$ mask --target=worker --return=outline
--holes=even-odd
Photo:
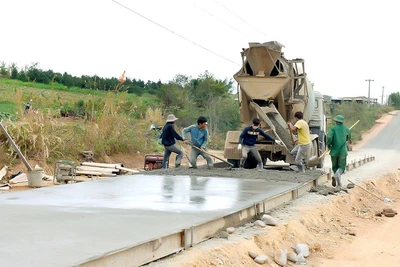
[[[240,166],[242,169],[250,151],[257,161],[257,166],[259,171],[263,170],[263,164],[261,156],[256,146],[255,146],[258,136],[261,135],[268,140],[270,140],[279,145],[284,144],[279,140],[277,140],[272,137],[264,132],[263,130],[259,128],[260,124],[260,120],[258,118],[254,118],[251,126],[245,127],[239,137],[238,149],[241,153]]]
[[[303,172],[304,173],[306,168],[303,162],[307,155],[307,153],[311,146],[311,141],[309,127],[307,123],[303,118],[303,113],[299,111],[295,113],[294,117],[296,121],[295,125],[289,122],[288,125],[291,131],[297,131],[298,140],[298,144],[295,146],[291,152],[291,155],[295,158],[295,162],[299,172]]]
[[[348,150],[347,152],[347,144],[346,146],[347,141],[351,141],[351,136],[350,129],[344,126],[344,116],[338,115],[334,117],[335,124],[329,131],[327,137],[327,146],[330,151],[331,160],[332,164],[332,168],[334,175],[332,178],[332,186],[337,187],[335,186],[342,187],[341,179],[341,175],[345,172],[347,161]]]
[[[209,134],[207,128],[208,123],[206,118],[204,116],[200,116],[197,121],[197,125],[195,124],[192,125],[183,129],[182,136],[185,141],[188,139],[186,134],[190,133],[190,140],[189,144],[192,146],[190,156],[190,162],[193,168],[197,168],[197,159],[200,154],[207,162],[207,168],[210,169],[213,167],[213,162],[210,156],[206,152],[206,147],[208,139]]]
[[[164,156],[162,166],[163,169],[167,169],[169,166],[169,160],[171,153],[176,153],[177,155],[175,161],[175,168],[176,168],[180,167],[182,158],[183,156],[183,151],[180,149],[175,145],[176,143],[175,139],[183,141],[183,138],[176,132],[174,128],[175,122],[179,118],[176,118],[174,114],[170,114],[167,118],[165,126],[162,129],[161,138],[161,142],[164,147]]]

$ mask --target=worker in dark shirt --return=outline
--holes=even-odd
[[[169,164],[169,160],[171,153],[176,153],[177,155],[175,161],[175,168],[180,167],[182,158],[183,156],[183,151],[176,146],[176,140],[180,140],[183,141],[183,138],[175,131],[174,126],[174,122],[179,119],[174,116],[176,115],[170,114],[167,118],[166,123],[162,130],[161,142],[164,147],[165,151],[164,152],[164,156],[162,166],[163,170],[164,169],[168,168]],[[187,141],[183,142],[187,143]]]
[[[263,170],[263,164],[261,156],[256,146],[255,146],[258,136],[261,135],[267,139],[272,141],[277,144],[281,146],[282,142],[279,140],[274,139],[274,138],[267,134],[261,129],[259,127],[261,121],[257,118],[253,118],[253,125],[245,127],[239,137],[239,141],[238,150],[242,152],[240,163],[240,167],[243,168],[244,164],[247,159],[248,154],[250,151],[258,162],[258,170]]]

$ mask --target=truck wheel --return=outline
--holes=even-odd
[[[227,159],[228,162],[232,164],[233,164],[232,168],[239,168],[240,166],[240,160],[232,159]]]
[[[257,161],[253,155],[251,154],[253,153],[249,153],[246,161],[245,162],[243,167],[246,169],[252,169],[256,168],[258,163],[257,162]]]

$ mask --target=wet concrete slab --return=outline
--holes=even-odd
[[[129,175],[119,177],[82,183],[43,188],[20,192],[0,194],[0,210],[1,214],[0,227],[2,234],[0,244],[0,266],[73,266],[109,252],[131,247],[216,219],[248,207],[257,202],[294,189],[300,185],[297,183],[235,178],[207,177]]]

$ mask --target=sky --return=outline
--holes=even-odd
[[[309,0],[283,0],[279,1],[261,0],[140,0],[0,0],[0,17],[2,22],[0,44],[0,62],[15,63],[20,68],[37,62],[42,70],[50,69],[61,73],[66,72],[75,76],[96,75],[105,78],[120,77],[124,70],[128,78],[149,81],[161,81],[166,83],[179,74],[195,78],[207,71],[219,79],[232,79],[241,66],[241,49],[248,47],[248,42],[260,42],[277,41],[284,45],[283,51],[288,59],[301,58],[305,59],[305,70],[315,89],[326,95],[335,97],[350,96],[367,96],[370,88],[370,98],[378,98],[379,103],[391,93],[400,91],[398,63],[400,59],[400,39],[398,35],[400,22],[396,1],[390,0],[341,0],[331,1]]]

